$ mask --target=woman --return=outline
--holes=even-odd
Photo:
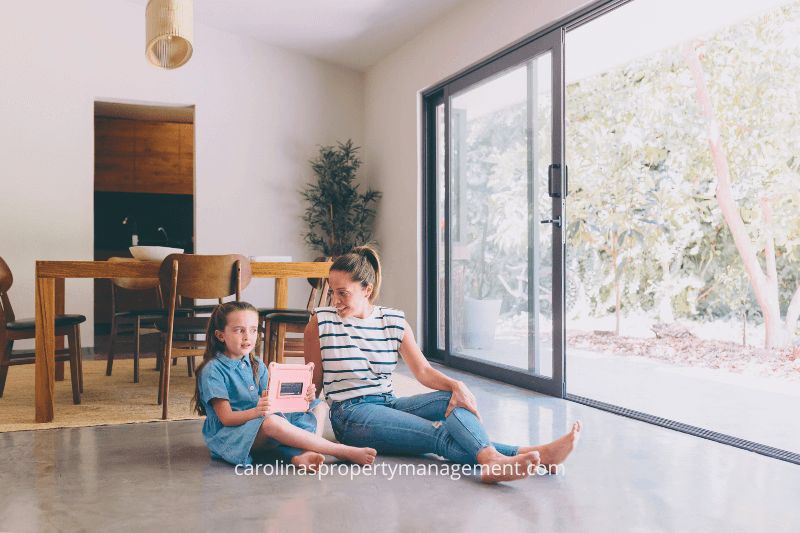
[[[305,330],[305,358],[315,363],[314,381],[318,391],[324,389],[329,403],[332,426],[338,441],[353,446],[369,446],[384,454],[411,455],[434,453],[457,463],[481,465],[481,479],[489,483],[525,478],[540,464],[561,464],[576,445],[581,428],[580,422],[576,422],[569,433],[550,443],[539,446],[513,446],[491,442],[481,423],[475,398],[464,383],[450,378],[432,367],[421,352],[402,311],[375,305],[381,282],[381,268],[377,253],[371,247],[360,247],[334,261],[329,274],[332,307],[318,307]],[[437,391],[398,399],[393,393],[391,377],[399,354],[420,384]]]

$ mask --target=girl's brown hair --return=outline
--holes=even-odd
[[[201,415],[205,415],[206,411],[200,398],[199,387],[200,375],[204,367],[220,353],[225,353],[225,344],[216,337],[215,331],[223,331],[227,323],[227,318],[230,313],[237,311],[252,311],[258,315],[258,311],[251,303],[233,301],[218,305],[211,314],[206,331],[206,346],[202,361],[195,371],[196,379],[195,392],[192,401],[193,410]],[[259,361],[254,354],[257,349],[257,345],[249,356],[254,379],[257,390],[259,386]]]
[[[369,298],[369,303],[374,303],[377,299],[379,293],[381,282],[381,266],[378,254],[371,246],[362,246],[351,249],[351,252],[338,257],[334,262],[330,270],[343,272],[349,274],[352,281],[360,283],[365,288],[372,283],[373,288]]]

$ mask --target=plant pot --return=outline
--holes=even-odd
[[[494,299],[481,300],[465,297],[464,302],[464,317],[463,342],[466,349],[492,349],[495,339],[495,331],[499,317],[502,299]]]

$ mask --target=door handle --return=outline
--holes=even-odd
[[[561,214],[554,219],[549,219],[541,220],[540,223],[544,224],[551,223],[549,224],[554,224],[556,227],[561,228],[562,226],[562,221]]]

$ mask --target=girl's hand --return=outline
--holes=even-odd
[[[270,404],[267,395],[267,390],[265,389],[262,394],[259,398],[258,402],[255,408],[256,416],[258,417],[270,415],[271,413],[269,409]]]
[[[308,388],[305,396],[305,400],[310,404],[316,397],[316,388],[315,384],[311,383]]]
[[[452,392],[451,398],[445,412],[445,417],[449,416],[453,409],[457,407],[461,407],[473,413],[480,421],[481,417],[477,409],[477,402],[475,397],[463,382],[457,381],[451,390]]]

